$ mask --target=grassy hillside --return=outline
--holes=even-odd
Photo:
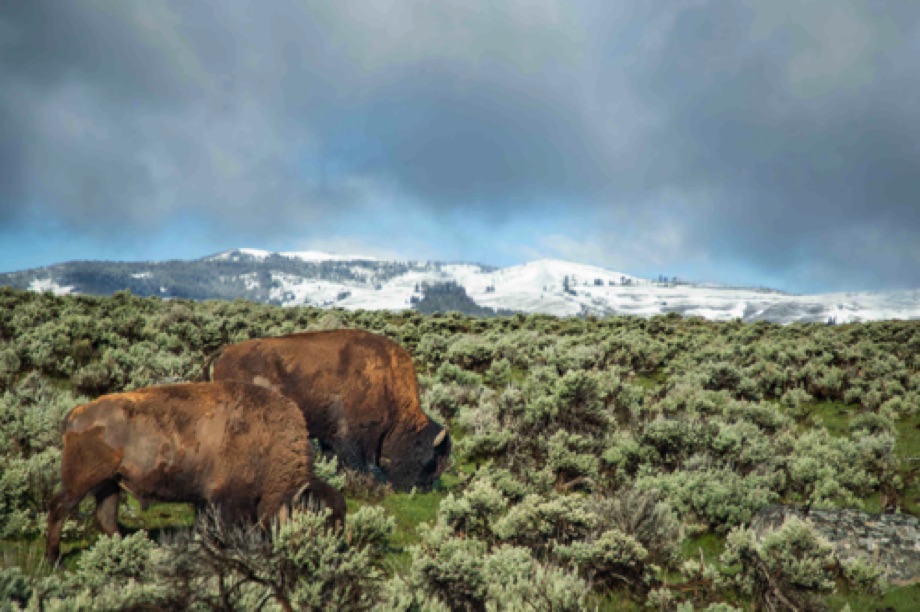
[[[150,603],[231,609],[254,605],[309,607],[316,601],[388,609],[583,609],[638,609],[648,602],[661,609],[798,606],[905,607],[917,588],[886,589],[871,566],[842,564],[807,524],[792,524],[760,543],[745,528],[759,509],[770,503],[880,510],[884,504],[912,514],[920,511],[917,469],[920,452],[920,323],[888,322],[834,326],[714,323],[695,318],[557,318],[539,315],[478,319],[459,315],[286,309],[243,302],[164,301],[120,292],[111,297],[61,297],[0,288],[0,536],[3,540],[0,599],[120,608]],[[434,491],[395,495],[374,483],[324,464],[325,475],[344,485],[349,502],[349,533],[324,536],[307,516],[267,543],[206,525],[191,539],[192,514],[186,506],[125,507],[121,520],[133,535],[123,540],[97,539],[88,503],[65,533],[65,571],[52,573],[39,562],[44,511],[58,484],[61,416],[75,404],[101,394],[159,383],[199,379],[204,357],[226,342],[332,327],[364,328],[388,336],[413,352],[427,412],[449,426],[455,442],[453,464]],[[179,577],[165,570],[181,561],[196,569]],[[249,562],[234,565],[219,551],[236,550]],[[208,551],[206,544],[215,533],[231,544]]]

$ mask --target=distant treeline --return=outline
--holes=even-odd
[[[277,255],[261,258],[242,254],[224,259],[176,260],[160,262],[131,262],[75,261],[40,269],[0,274],[0,285],[27,290],[35,279],[53,279],[60,287],[72,287],[75,292],[90,295],[110,295],[123,289],[137,296],[200,300],[213,299],[244,299],[258,302],[280,304],[280,300],[272,295],[272,290],[282,287],[272,274],[287,274],[301,278],[346,283],[358,283],[374,287],[412,271],[435,270],[444,264],[436,262],[382,261],[365,260],[343,261],[334,260],[313,262]],[[483,267],[487,272],[493,268]]]
[[[429,314],[455,312],[471,316],[482,317],[510,316],[516,313],[512,310],[487,308],[479,305],[468,296],[464,287],[453,280],[441,283],[432,283],[422,282],[419,288],[423,295],[420,299],[414,296],[411,301],[414,309],[423,314]]]

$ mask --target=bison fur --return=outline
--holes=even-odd
[[[198,508],[214,504],[224,518],[234,521],[265,522],[277,516],[283,505],[290,504],[303,485],[314,480],[312,447],[301,411],[293,402],[266,388],[239,382],[164,385],[105,396],[71,410],[65,418],[62,463],[62,490],[49,503],[46,555],[53,563],[58,559],[62,524],[87,494],[96,497],[95,519],[106,535],[118,532],[118,502],[122,488],[145,503],[151,500],[192,503]]]
[[[310,433],[318,439],[323,450],[337,455],[347,467],[378,473],[396,489],[429,488],[447,466],[451,448],[451,440],[447,430],[424,413],[420,404],[417,375],[408,351],[386,337],[360,330],[337,330],[308,332],[279,337],[252,340],[223,347],[213,366],[213,380],[238,380],[269,387],[292,399],[302,410]]]

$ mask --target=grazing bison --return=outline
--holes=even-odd
[[[50,501],[46,555],[53,562],[58,559],[61,530],[66,516],[91,492],[96,498],[95,518],[101,529],[110,536],[118,531],[117,515],[121,487],[145,503],[151,500],[193,503],[197,508],[214,503],[227,520],[264,521],[277,515],[284,506],[298,504],[298,495],[314,480],[312,472],[312,448],[301,411],[293,402],[266,388],[237,382],[166,385],[104,396],[70,411],[65,420],[62,471],[63,490]]]
[[[427,416],[420,407],[417,376],[409,353],[396,343],[384,337],[364,331],[343,329],[302,333],[279,337],[253,340],[226,346],[213,357],[213,380],[239,380],[269,387],[292,399],[302,410],[311,435],[316,437],[325,451],[332,451],[349,467],[378,472],[398,490],[429,487],[442,473],[449,457],[451,442],[447,430]],[[209,379],[207,363],[204,374]]]

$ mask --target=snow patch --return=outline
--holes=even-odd
[[[257,273],[249,273],[238,276],[245,284],[247,290],[253,290],[258,289],[260,285],[257,279],[258,275]]]
[[[278,254],[284,257],[306,261],[378,261],[378,258],[359,255],[342,255],[317,251],[295,251],[293,252],[282,252]]]
[[[412,308],[413,299],[422,297],[424,283],[457,282],[476,304],[489,308],[564,316],[591,314],[602,316],[620,314],[651,316],[672,313],[721,321],[740,319],[747,321],[762,319],[785,324],[798,321],[843,323],[876,320],[920,319],[920,290],[885,292],[842,293],[796,296],[762,289],[711,285],[662,283],[594,266],[551,259],[541,260],[502,269],[486,269],[476,264],[378,260],[372,257],[333,254],[319,251],[297,251],[278,253],[256,249],[234,249],[205,259],[221,261],[264,262],[249,269],[260,271],[225,276],[226,282],[242,282],[248,290],[260,289],[259,277],[268,271],[272,279],[268,299],[286,306],[306,305],[371,310],[402,310]],[[268,266],[277,256],[309,262],[346,262],[332,272],[306,265],[298,274],[289,272],[298,266],[286,265],[283,273]],[[75,287],[64,287],[51,278],[34,279],[29,288],[35,291],[53,291],[59,294],[72,293]],[[131,274],[132,278],[153,278],[156,271]],[[397,265],[405,266],[405,272],[393,277]],[[168,296],[165,285],[159,292]]]
[[[210,261],[239,261],[242,259],[241,255],[250,257],[261,261],[273,255],[273,253],[265,250],[249,248],[241,248],[237,249],[232,249],[223,253],[207,258]]]
[[[74,290],[74,286],[63,286],[59,284],[52,278],[45,278],[43,279],[33,279],[29,286],[29,290],[37,292],[43,292],[50,291],[56,295],[64,295],[71,294]]]

